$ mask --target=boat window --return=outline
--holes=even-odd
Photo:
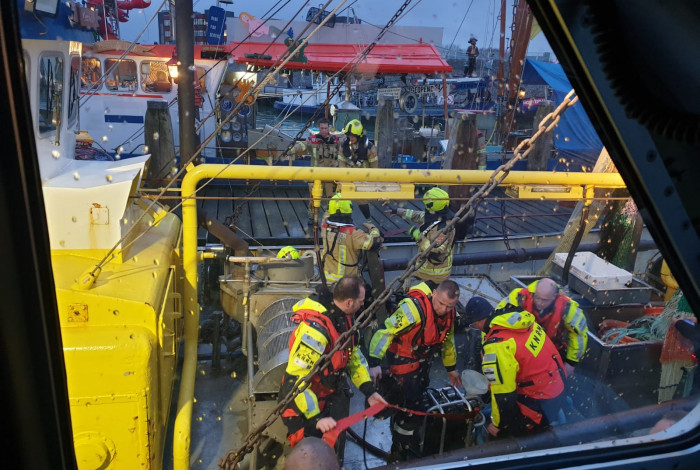
[[[81,90],[90,91],[97,91],[101,86],[100,78],[102,77],[102,72],[101,63],[99,59],[92,57],[83,57],[82,60],[81,86]]]
[[[40,74],[39,89],[39,98],[38,102],[39,110],[39,132],[42,134],[56,130],[56,125],[60,120],[63,86],[63,66],[64,61],[63,57],[57,54],[47,54],[41,57],[39,70]]]
[[[143,91],[148,92],[159,92],[157,93],[170,92],[172,89],[172,80],[168,70],[167,62],[162,61],[145,61],[141,63],[141,81]]]
[[[121,92],[128,91],[137,91],[137,69],[135,61],[124,59],[107,59],[105,62],[106,76],[105,83],[108,90]]]
[[[69,81],[68,110],[67,117],[69,126],[73,124],[77,119],[79,106],[80,92],[79,84],[81,75],[80,69],[81,59],[78,55],[71,55],[71,65]]]

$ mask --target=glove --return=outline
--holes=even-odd
[[[408,231],[409,236],[415,240],[417,241],[420,237],[420,230],[415,226],[411,226]]]
[[[393,208],[389,211],[390,215],[398,215],[398,210],[395,208]]]

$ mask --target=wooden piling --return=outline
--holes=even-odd
[[[450,127],[452,130],[452,135],[448,142],[448,146],[443,163],[443,169],[460,169],[477,170],[477,152],[479,149],[478,137],[476,123],[476,115],[472,113],[458,113],[452,121]],[[468,198],[470,193],[470,185],[460,185],[458,186],[450,186],[449,190],[450,198]],[[451,201],[451,208],[457,211],[463,201]]]
[[[377,150],[378,162],[379,168],[391,168],[393,156],[394,132],[394,101],[392,95],[383,95],[379,97],[376,116],[375,127],[375,143]]]
[[[550,157],[553,146],[553,134],[551,131],[540,136],[535,143],[534,150],[527,156],[527,170],[532,171],[546,171],[548,161]],[[540,104],[536,113],[534,120],[534,128],[536,129],[545,117],[554,110],[554,102],[547,101]]]
[[[147,104],[147,109],[145,119],[145,143],[151,156],[147,172],[147,177],[144,183],[144,187],[161,187],[167,184],[161,180],[172,177],[172,169],[177,166],[175,154],[173,131],[167,102],[151,100]]]

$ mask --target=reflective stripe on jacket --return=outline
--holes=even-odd
[[[358,265],[360,250],[370,250],[376,247],[380,242],[380,231],[373,225],[369,234],[351,224],[342,224],[325,220],[321,228],[321,237],[323,242],[322,253],[323,267],[326,279],[330,283],[335,283],[344,276],[356,276],[360,275]]]
[[[438,284],[443,281],[449,278],[451,272],[453,256],[453,247],[455,234],[454,230],[450,230],[441,235],[436,246],[431,249],[426,261],[414,274],[414,276],[424,281],[432,281]],[[425,252],[434,239],[439,236],[437,234],[447,221],[439,219],[424,228],[425,212],[408,209],[399,208],[396,213],[406,220],[421,225],[420,231],[413,231],[413,237],[418,245],[419,252]]]
[[[302,378],[306,376],[323,354],[328,352],[336,343],[341,334],[331,320],[324,305],[310,298],[306,298],[294,305],[292,320],[299,324],[291,336],[289,342],[289,358],[280,395],[285,395]],[[346,369],[355,385],[359,388],[370,380],[367,362],[359,349],[357,338],[353,337],[350,347],[336,352],[331,356],[331,363],[327,369],[313,377],[308,388],[295,397],[293,409],[310,418],[320,413],[323,405],[318,401],[335,392],[338,381]],[[345,332],[351,327],[351,318],[344,314]]]
[[[577,303],[559,291],[553,305],[542,313],[537,312],[534,303],[534,294],[539,281],[535,281],[526,288],[513,290],[509,295],[498,304],[496,308],[502,308],[508,303],[519,307],[533,314],[537,322],[544,328],[546,333],[566,360],[571,363],[578,363],[586,350],[588,328],[585,316]]]
[[[542,413],[537,405],[537,401],[557,398],[563,392],[565,374],[561,357],[542,327],[536,323],[534,316],[527,311],[502,314],[492,319],[483,343],[483,352],[482,371],[489,381],[492,395],[492,421],[498,428],[510,430],[521,430],[530,426],[540,424],[542,420]]]
[[[421,283],[411,288],[407,297],[402,300],[392,315],[385,320],[385,329],[380,329],[374,334],[370,343],[370,356],[379,359],[383,358],[388,350],[395,356],[406,360],[401,360],[404,372],[399,371],[395,373],[403,373],[410,372],[410,368],[417,369],[417,361],[427,358],[435,347],[441,345],[441,356],[444,367],[452,370],[456,364],[456,351],[454,343],[454,328],[455,310],[451,309],[446,315],[440,316],[435,314],[432,305],[432,291],[426,283]]]
[[[338,160],[342,167],[361,168],[378,168],[378,159],[376,149],[371,141],[365,136],[363,136],[358,139],[358,149],[353,149],[348,138],[342,145],[341,151],[338,155]]]

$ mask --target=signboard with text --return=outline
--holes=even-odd
[[[208,12],[207,25],[207,44],[212,45],[220,45],[224,43],[225,15],[225,9],[218,7],[211,7]]]

